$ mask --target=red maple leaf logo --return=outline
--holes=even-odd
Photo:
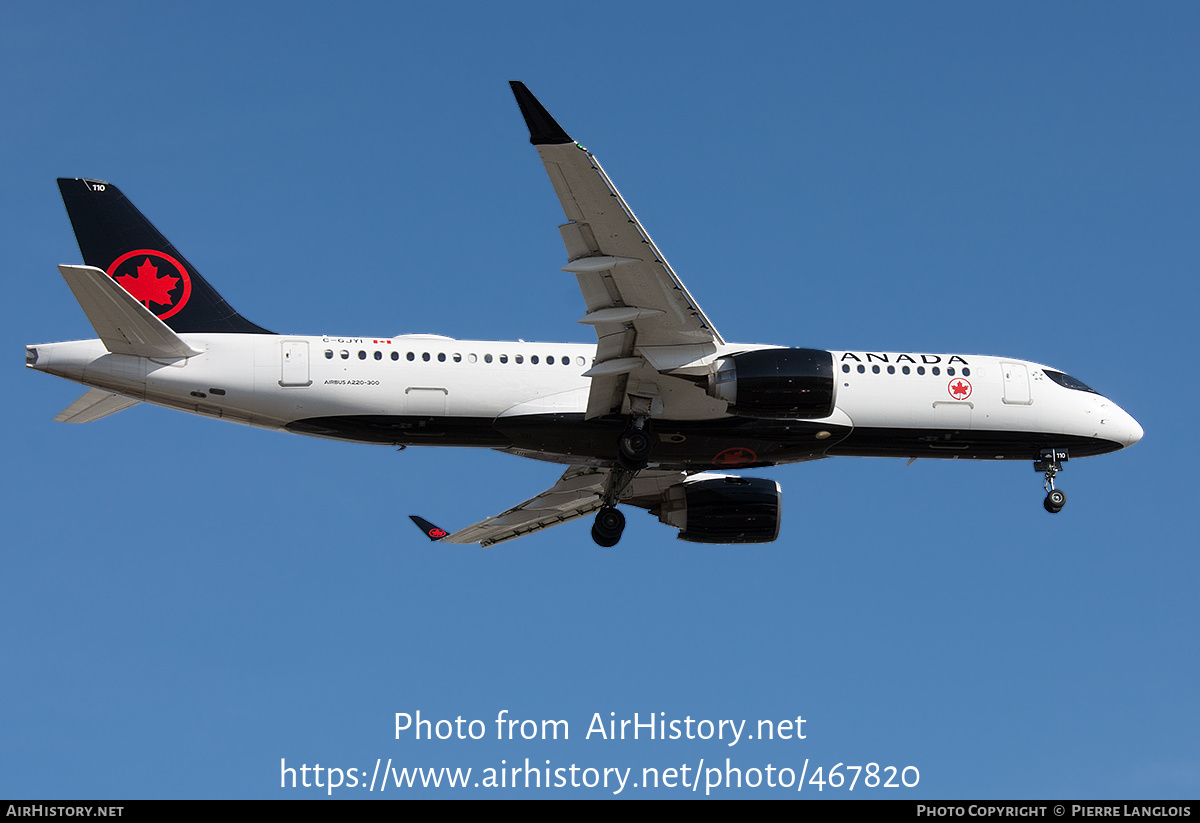
[[[118,283],[129,293],[149,308],[149,303],[153,302],[160,305],[170,305],[173,301],[170,295],[171,290],[174,289],[180,278],[166,275],[158,276],[158,267],[154,266],[148,256],[142,265],[138,266],[136,276],[127,275],[116,278]]]
[[[951,393],[955,396],[964,397],[970,393],[970,387],[961,380],[950,386]]]
[[[734,466],[748,464],[756,461],[757,457],[756,453],[749,449],[738,447],[731,447],[717,454],[712,461],[713,465],[720,466]]]

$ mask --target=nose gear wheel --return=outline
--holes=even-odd
[[[1066,496],[1063,491],[1055,489],[1048,492],[1043,505],[1047,512],[1054,513],[1058,513],[1065,506]]]

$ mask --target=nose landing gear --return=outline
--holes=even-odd
[[[1033,463],[1035,471],[1044,473],[1045,479],[1044,487],[1047,492],[1043,505],[1047,512],[1056,514],[1062,510],[1066,502],[1066,496],[1064,492],[1055,488],[1054,481],[1058,472],[1062,470],[1062,464],[1068,460],[1068,452],[1064,449],[1043,449],[1038,460]]]
[[[1058,513],[1065,506],[1066,496],[1064,491],[1053,489],[1048,492],[1043,504],[1045,509],[1051,513]]]

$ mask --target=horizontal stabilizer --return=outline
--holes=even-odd
[[[61,412],[53,419],[57,422],[74,423],[86,423],[94,421],[136,405],[139,401],[131,399],[98,389],[90,389],[83,395]]]
[[[60,265],[58,268],[105,346],[111,353],[167,359],[178,359],[200,354],[200,350],[192,348],[163,322],[103,271],[95,267]]]

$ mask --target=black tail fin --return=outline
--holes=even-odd
[[[272,333],[241,317],[150,222],[134,206],[114,185],[102,181],[59,178],[58,184],[85,263],[104,271],[176,332]]]

